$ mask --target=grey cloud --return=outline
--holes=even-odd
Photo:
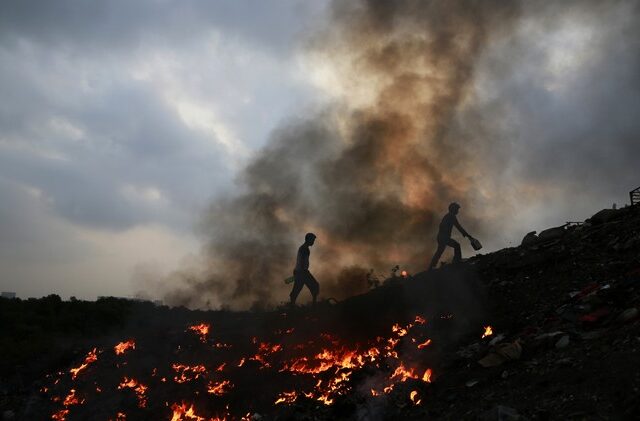
[[[174,109],[168,109],[162,86],[164,76],[176,79],[178,94],[205,99],[207,104],[215,103],[215,112],[237,135],[241,143],[250,148],[264,142],[265,135],[291,103],[309,95],[308,89],[290,81],[290,75],[282,74],[281,59],[272,55],[292,54],[297,34],[322,7],[301,2],[273,3],[235,2],[231,3],[191,2],[170,3],[146,2],[88,2],[70,0],[58,2],[4,2],[0,8],[0,83],[5,101],[0,104],[1,175],[40,188],[48,198],[52,210],[73,222],[96,227],[120,230],[139,224],[156,222],[191,231],[195,213],[211,194],[229,188],[235,158],[210,133],[206,135],[185,125]],[[159,68],[159,80],[137,80],[130,73],[138,65]],[[137,202],[131,197],[146,189],[157,189],[168,203]],[[73,133],[58,133],[50,127],[53,121],[70,124],[82,132],[81,139],[72,139]],[[211,29],[220,31],[219,46],[209,52],[206,36]],[[215,52],[229,56],[216,58]],[[249,44],[253,50],[239,48]],[[273,82],[263,84],[265,76]]]
[[[0,238],[0,260],[5,268],[9,265],[27,265],[35,260],[45,264],[54,264],[66,261],[72,258],[82,258],[87,256],[89,252],[87,245],[76,241],[60,241],[64,232],[60,227],[54,226],[44,220],[42,210],[38,205],[39,199],[32,194],[31,196],[25,187],[0,177]],[[0,274],[0,278],[4,278],[4,271]]]
[[[151,87],[128,80],[111,79],[109,88],[99,95],[70,93],[74,97],[73,101],[46,86],[26,67],[25,76],[14,72],[0,73],[0,84],[15,95],[16,100],[7,104],[0,112],[0,136],[3,141],[0,157],[0,174],[41,189],[49,198],[52,209],[72,222],[112,229],[124,229],[140,223],[159,222],[190,231],[195,209],[189,209],[197,197],[205,195],[228,183],[230,172],[224,158],[226,153],[210,139],[187,128],[174,111],[167,108]],[[163,203],[137,203],[123,196],[123,190],[128,186],[159,189],[170,203],[163,207]],[[82,133],[80,139],[71,139],[49,127],[55,119],[76,126]],[[45,80],[57,80],[49,75]],[[66,82],[62,74],[59,80]]]
[[[179,43],[193,38],[212,28],[222,30],[229,39],[235,37],[279,55],[290,53],[292,46],[298,42],[298,36],[309,30],[309,16],[320,17],[326,1],[312,1],[291,0],[272,2],[241,0],[226,2],[216,2],[200,0],[176,1],[164,1],[142,0],[133,2],[124,0],[90,2],[79,0],[64,0],[53,2],[34,0],[3,1],[0,16],[0,33],[5,40],[21,37],[26,37],[41,43],[62,46],[80,46],[84,48],[111,48],[138,49],[140,44],[155,40],[159,42]]]
[[[545,51],[555,45],[543,45],[525,37],[535,36],[536,32],[523,32],[490,56],[487,72],[492,73],[495,101],[505,113],[494,114],[488,106],[484,108],[485,119],[504,120],[510,142],[513,146],[510,160],[518,177],[517,182],[537,183],[563,191],[564,201],[579,202],[587,209],[575,209],[564,218],[582,217],[603,205],[626,200],[628,190],[640,184],[640,174],[636,160],[640,153],[640,5],[635,2],[612,1],[608,2],[570,2],[566,4],[529,5],[529,12],[539,23],[538,30],[548,34],[567,26],[577,31],[590,31],[586,39],[584,62],[570,68],[562,77],[561,87],[556,89],[543,79],[550,72],[546,67]],[[575,51],[565,51],[567,61]],[[559,42],[569,42],[560,38]]]

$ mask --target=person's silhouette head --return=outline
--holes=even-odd
[[[457,215],[461,206],[457,203],[456,202],[452,202],[449,206],[448,208],[450,213],[454,215]]]
[[[314,244],[316,237],[316,235],[312,233],[307,233],[305,236],[305,244],[309,246],[311,246]]]

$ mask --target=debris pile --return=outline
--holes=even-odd
[[[492,304],[490,322],[494,325],[495,336],[463,345],[457,350],[448,373],[452,376],[437,386],[449,391],[439,395],[442,399],[457,397],[444,412],[464,419],[483,414],[491,419],[631,419],[639,416],[640,373],[635,367],[640,366],[640,321],[638,310],[640,303],[640,205],[616,210],[607,208],[580,224],[573,223],[543,231],[537,237],[533,232],[526,235],[521,246],[474,258],[470,261],[487,285]],[[498,418],[497,413],[506,409],[517,415]]]

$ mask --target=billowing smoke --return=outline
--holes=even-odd
[[[517,84],[504,85],[504,99],[478,99],[479,86],[498,86],[501,73],[517,81],[516,64],[496,55],[496,44],[515,58],[523,57],[517,45],[532,19],[563,14],[549,6],[544,11],[512,1],[419,1],[355,0],[334,2],[330,28],[310,42],[310,53],[321,68],[331,69],[324,84],[335,92],[335,103],[320,112],[292,119],[271,134],[270,140],[239,177],[237,194],[215,200],[201,228],[209,239],[204,266],[173,275],[178,287],[166,297],[168,303],[200,307],[242,307],[286,301],[289,287],[281,281],[292,273],[297,248],[308,230],[318,235],[311,257],[311,270],[321,283],[321,297],[340,298],[367,290],[366,274],[371,267],[384,274],[396,263],[411,271],[424,270],[432,252],[438,223],[451,200],[462,203],[460,219],[467,230],[478,237],[508,222],[522,197],[543,200],[536,177],[521,176],[533,167],[522,154],[525,146],[546,133],[551,140],[562,119],[549,110],[541,95],[522,99]],[[515,151],[508,139],[515,127],[526,125],[522,107],[509,110],[505,107],[538,99],[553,125],[541,120],[537,126],[513,136],[523,141]],[[508,164],[509,157],[519,154],[524,159],[519,181],[507,177],[516,174]],[[592,8],[595,3],[576,2],[564,9]],[[480,66],[495,77],[477,81]],[[565,162],[577,162],[569,151],[564,151]],[[549,98],[558,91],[544,85]],[[555,157],[557,150],[551,149],[544,154]],[[536,57],[526,57],[527,63],[536,63]],[[486,61],[493,56],[495,65]]]
[[[455,116],[467,100],[477,58],[493,33],[510,28],[519,11],[513,2],[413,1],[397,2],[379,1],[335,2],[330,32],[314,40],[311,47],[318,60],[339,61],[343,80],[353,95],[328,110],[288,123],[271,135],[269,143],[242,173],[237,196],[216,199],[203,226],[209,238],[207,268],[200,273],[176,275],[188,279],[183,289],[170,293],[167,301],[194,306],[242,306],[286,300],[282,280],[291,274],[297,248],[308,230],[318,235],[311,257],[311,269],[321,283],[321,296],[341,298],[367,289],[366,272],[372,267],[385,272],[395,264],[418,269],[426,267],[439,220],[451,200],[459,201],[470,213],[461,218],[472,232],[479,232],[483,204],[478,189],[483,159],[491,145],[473,143],[472,128],[461,127]]]

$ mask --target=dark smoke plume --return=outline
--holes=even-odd
[[[478,176],[485,171],[486,156],[495,152],[478,132],[483,130],[481,123],[468,128],[455,116],[469,98],[476,60],[493,35],[509,30],[520,13],[517,3],[501,1],[338,1],[333,5],[331,31],[315,39],[311,48],[325,60],[340,60],[345,84],[353,84],[354,94],[366,97],[354,105],[347,100],[321,113],[290,122],[271,135],[270,141],[241,175],[237,196],[216,199],[203,226],[209,238],[206,267],[197,273],[179,273],[180,287],[165,298],[170,303],[198,307],[216,306],[246,307],[255,303],[267,304],[287,300],[288,288],[281,281],[291,273],[297,248],[308,230],[319,236],[312,250],[311,269],[321,284],[321,296],[340,298],[367,290],[365,273],[370,267],[386,272],[395,263],[418,271],[425,268],[433,248],[436,228],[450,200],[463,203],[462,220],[471,233],[482,235],[480,220],[489,217]]]

